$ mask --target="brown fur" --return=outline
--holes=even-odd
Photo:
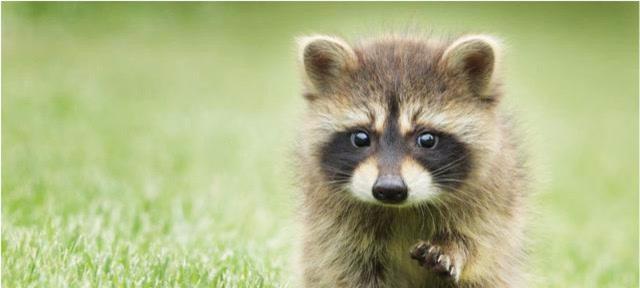
[[[308,106],[302,129],[302,141],[298,143],[297,158],[301,189],[303,193],[300,210],[304,228],[301,258],[302,280],[304,287],[520,287],[524,286],[523,259],[523,217],[526,213],[526,171],[517,140],[513,136],[511,120],[500,110],[499,101],[502,96],[496,70],[499,55],[494,42],[480,41],[451,55],[447,54],[456,41],[416,37],[387,36],[351,46],[336,38],[324,37],[309,38],[302,42],[302,60]],[[387,113],[385,94],[391,90],[397,93],[401,116],[411,123],[425,122],[457,136],[469,147],[474,166],[464,183],[432,201],[406,207],[393,207],[362,202],[328,184],[319,167],[319,147],[328,141],[331,134],[363,121],[359,115],[366,115],[366,121],[376,123],[376,118]],[[409,254],[412,247],[422,239],[436,248],[459,268],[459,279],[443,277],[419,265]],[[456,66],[455,57],[466,57],[463,64],[476,65],[483,69],[467,70]],[[385,128],[374,124],[377,130]]]

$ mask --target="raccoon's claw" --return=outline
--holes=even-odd
[[[421,241],[413,247],[410,252],[411,258],[418,261],[419,264],[440,276],[450,278],[457,282],[459,275],[456,266],[452,258],[444,252],[440,246],[432,244],[429,242]]]

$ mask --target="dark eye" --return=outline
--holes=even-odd
[[[435,147],[437,143],[437,136],[433,134],[429,133],[423,133],[418,136],[417,140],[417,144],[419,147],[426,148],[430,149]]]
[[[365,147],[370,146],[370,139],[369,135],[365,132],[361,131],[358,131],[351,134],[351,141],[354,146],[359,148],[361,147]]]

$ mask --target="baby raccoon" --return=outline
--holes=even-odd
[[[305,84],[304,94],[308,107],[297,151],[303,197],[301,211],[304,227],[300,267],[304,287],[523,287],[523,223],[526,194],[526,171],[509,119],[499,108],[501,97],[497,75],[499,52],[497,41],[488,36],[471,35],[449,40],[400,36],[388,36],[352,45],[336,37],[314,36],[300,39],[300,52]]]

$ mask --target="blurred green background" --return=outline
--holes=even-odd
[[[515,111],[525,132],[537,182],[532,230],[532,266],[538,287],[638,287],[638,3],[187,3],[6,3],[2,4],[2,283],[4,287],[119,286],[187,286],[256,287],[288,286],[295,234],[295,197],[289,153],[303,105],[297,71],[294,37],[312,33],[338,34],[348,39],[387,31],[433,29],[436,34],[455,32],[488,32],[506,40],[506,106]]]

